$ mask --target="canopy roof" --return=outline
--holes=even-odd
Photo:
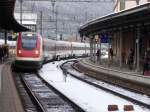
[[[122,28],[126,27],[126,28],[130,27],[134,27],[140,24],[150,24],[150,15],[149,17],[150,13],[150,3],[145,3],[147,4],[140,5],[131,9],[125,10],[118,13],[114,13],[103,17],[98,18],[88,22],[82,26],[80,27],[79,32],[81,36],[86,35],[90,35],[90,34],[104,30],[112,30],[116,28]]]
[[[17,0],[0,0],[0,28],[7,30],[12,30],[16,32],[25,31],[30,30],[21,25],[15,20],[14,16],[14,12],[15,2]]]

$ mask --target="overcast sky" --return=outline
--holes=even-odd
[[[56,5],[57,7],[57,17],[58,23],[57,21],[58,31],[58,35],[61,34],[67,35],[66,36],[66,37],[72,34],[74,34],[76,35],[78,31],[78,28],[89,20],[106,15],[110,13],[112,13],[113,8],[113,4],[109,2],[104,2],[94,3],[96,2],[90,3],[75,3],[69,2],[71,3],[61,2],[56,2],[55,5],[55,12],[56,10]],[[46,20],[56,19],[56,15],[54,16],[52,12],[52,6],[51,2],[23,2],[23,10],[25,10],[25,12],[34,12],[38,14],[38,17],[40,17],[40,13],[38,12],[42,11],[43,13],[43,31],[44,36],[54,36],[54,30],[48,29],[46,28],[53,28],[57,25],[53,22],[46,22],[44,21],[46,18]],[[15,12],[18,12],[19,10],[19,3],[16,3]]]

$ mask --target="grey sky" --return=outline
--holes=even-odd
[[[78,30],[79,26],[85,23],[89,20],[93,19],[97,17],[103,16],[107,14],[112,13],[113,5],[112,3],[108,2],[94,3],[96,2],[90,3],[75,3],[69,2],[71,3],[56,2],[55,5],[55,12],[56,10],[56,5],[57,7],[57,13],[58,13],[57,17],[58,23],[57,21],[58,30],[58,34],[64,33],[62,34],[66,35],[66,37],[72,34],[77,34]],[[43,13],[43,24],[44,28],[43,32],[44,36],[54,36],[54,34],[52,33],[56,32],[46,28],[56,27],[55,23],[49,22],[44,22],[44,20],[49,20],[53,18],[56,19],[56,16],[53,17],[52,11],[52,7],[51,2],[23,2],[23,9],[29,12],[36,12],[38,15],[39,18],[39,11],[42,11]],[[17,1],[15,11],[18,12],[19,10],[19,4]]]

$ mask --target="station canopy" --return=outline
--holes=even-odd
[[[87,36],[91,34],[93,34],[97,32],[104,31],[110,31],[108,30],[112,31],[117,30],[120,28],[128,28],[137,27],[139,25],[149,25],[150,23],[150,3],[145,3],[147,4],[140,5],[136,7],[126,10],[124,10],[120,12],[107,15],[103,17],[97,18],[88,22],[82,26],[80,27],[79,32],[82,37],[84,35]]]
[[[15,32],[25,31],[30,30],[26,28],[17,22],[14,17],[14,9],[16,0],[0,0],[0,28],[3,29],[7,30],[11,30]]]

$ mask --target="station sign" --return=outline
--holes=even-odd
[[[109,43],[109,39],[108,35],[104,34],[102,35],[101,36],[101,43]]]

